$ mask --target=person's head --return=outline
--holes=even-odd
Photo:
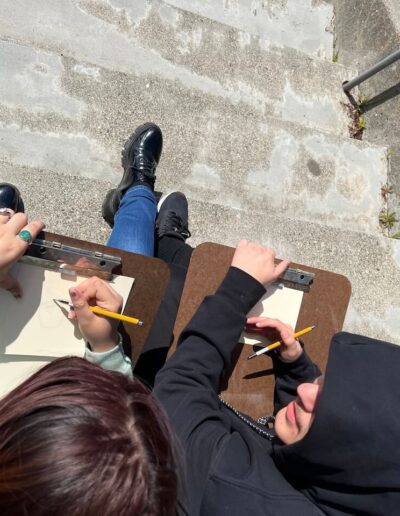
[[[400,346],[357,335],[342,332],[333,336],[322,386],[301,386],[298,393],[299,426],[304,434],[300,439],[295,426],[295,437],[286,444],[274,443],[272,457],[276,467],[290,484],[310,499],[327,515],[348,514],[397,514],[400,503],[400,448],[398,444],[400,432],[400,419],[397,414],[400,403]]]
[[[138,380],[130,380],[124,376],[106,371],[80,358],[68,358],[58,360],[46,366],[7,395],[0,403],[0,514],[37,516],[41,515],[98,516],[120,516],[138,514],[145,516],[172,515],[176,513],[178,475],[171,438],[163,412],[147,388]]]
[[[303,383],[298,386],[297,391],[297,398],[279,411],[276,415],[274,427],[277,435],[282,442],[286,444],[292,444],[302,439],[308,432],[315,417],[318,399],[323,385],[323,376],[319,376],[313,383]]]

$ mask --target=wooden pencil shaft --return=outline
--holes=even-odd
[[[141,325],[143,324],[139,319],[121,314],[112,312],[103,308],[95,306],[89,306],[89,309],[94,313],[105,316],[111,318],[137,325]]]
[[[259,356],[272,350],[277,348],[282,345],[283,341],[279,340],[260,350],[254,353],[248,357],[248,359],[255,358],[253,357]],[[310,326],[293,334],[293,338],[297,338],[308,333],[313,330],[316,326]]]
[[[108,310],[97,306],[89,306],[89,309],[94,313],[125,322],[141,326],[143,325],[143,322],[136,318],[128,316],[114,312]],[[71,302],[64,300],[55,300],[61,303],[66,304],[71,308],[73,308],[73,304]]]

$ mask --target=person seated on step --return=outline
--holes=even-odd
[[[38,371],[3,398],[0,405],[0,514],[15,515],[28,514],[34,516],[61,515],[102,515],[107,516],[139,514],[145,516],[174,516],[187,513],[179,505],[178,496],[180,483],[179,464],[167,420],[161,407],[148,388],[138,379],[132,376],[130,362],[119,349],[117,328],[114,320],[99,317],[89,311],[87,306],[90,301],[114,311],[119,311],[122,305],[120,296],[99,278],[91,278],[70,290],[74,316],[77,320],[82,334],[91,347],[86,352],[87,361],[77,357],[57,359]],[[18,190],[13,185],[0,184],[0,285],[17,297],[23,296],[23,287],[10,275],[10,268],[45,226],[39,221],[28,222]],[[102,368],[88,360],[102,364]]]
[[[70,318],[76,318],[81,333],[87,344],[84,357],[91,362],[97,363],[107,369],[118,371],[132,377],[132,370],[130,358],[123,353],[122,338],[117,330],[118,323],[116,320],[97,316],[89,310],[88,305],[92,302],[97,305],[115,312],[120,312],[122,308],[122,297],[113,290],[110,297],[108,284],[99,278],[94,277],[86,280],[70,290],[71,301],[74,307],[70,314]],[[13,265],[27,250],[33,239],[37,237],[44,227],[44,222],[36,220],[28,223],[28,219],[24,212],[24,205],[19,191],[15,186],[8,183],[0,183],[0,288],[4,288],[17,298],[23,296],[23,288],[13,276],[10,270]],[[101,338],[96,337],[99,331],[103,332]]]
[[[185,241],[191,236],[188,227],[188,204],[185,195],[180,192],[170,192],[159,199],[155,193],[156,171],[162,154],[163,138],[161,129],[155,124],[148,122],[138,127],[125,143],[122,152],[122,161],[123,174],[119,185],[107,193],[102,206],[103,219],[112,227],[112,232],[107,244],[112,247],[148,256],[154,256],[166,262],[170,269],[170,280],[146,342],[135,366],[135,374],[152,386],[157,372],[165,362],[168,350],[173,338],[173,328],[188,267],[193,249]]]
[[[319,371],[291,335],[291,330],[284,323],[262,319],[257,322],[262,326],[274,325],[278,329],[285,344],[273,358],[276,378],[275,429],[270,429],[259,425],[218,398],[219,385],[223,373],[230,368],[231,355],[246,321],[246,314],[264,293],[264,288],[280,274],[287,261],[276,268],[274,264],[274,252],[251,243],[242,243],[238,248],[227,276],[215,295],[207,298],[182,334],[178,349],[156,377],[155,393],[167,412],[184,454],[185,490],[180,499],[188,514],[216,515],[253,513],[258,514],[395,514],[399,501],[397,482],[400,462],[397,451],[398,424],[388,408],[397,406],[399,399],[397,376],[400,349],[393,345],[345,333],[334,336],[324,380],[319,377]],[[384,431],[375,430],[377,420]],[[184,243],[185,237],[176,239]]]
[[[179,192],[173,192],[163,196],[158,203],[154,188],[156,177],[155,172],[161,156],[163,142],[162,131],[156,124],[148,122],[137,127],[125,143],[122,153],[123,174],[119,185],[107,193],[102,208],[103,217],[113,229],[106,245],[120,249],[148,256],[155,256],[167,262],[171,271],[171,278],[146,344],[135,368],[135,374],[152,386],[156,373],[164,363],[172,338],[173,328],[185,277],[192,250],[185,242],[190,235],[188,228],[188,205],[185,195]],[[74,309],[70,311],[70,317],[77,320],[81,333],[89,344],[86,351],[86,359],[108,369],[132,375],[131,360],[125,354],[115,321],[100,317],[89,311],[88,304],[92,302],[112,311],[121,311],[122,300],[118,294],[106,301],[105,297],[109,291],[107,282],[92,277],[70,291]],[[8,288],[16,297],[22,294],[21,287],[8,271],[14,262],[26,251],[29,244],[45,226],[42,222],[34,221],[27,225],[27,218],[24,213],[24,204],[18,189],[9,183],[0,183],[0,251],[0,287]],[[96,332],[99,327],[110,332],[106,341],[97,341]]]
[[[244,241],[238,244],[230,269],[216,293],[205,298],[194,316],[180,336],[177,349],[157,375],[153,392],[164,407],[184,453],[187,509],[189,514],[201,516],[286,515],[398,515],[400,503],[400,449],[398,445],[400,426],[397,409],[400,404],[400,346],[347,333],[339,333],[332,338],[325,376],[321,375],[300,344],[292,336],[292,329],[279,321],[263,318],[247,320],[260,328],[273,327],[279,331],[284,344],[272,355],[275,377],[274,424],[262,424],[239,412],[219,397],[219,389],[226,372],[231,370],[233,355],[246,321],[246,315],[264,294],[268,285],[279,277],[289,263],[285,260],[275,267],[273,250]]]

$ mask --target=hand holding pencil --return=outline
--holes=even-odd
[[[247,320],[246,328],[246,332],[267,336],[270,334],[272,329],[279,333],[282,342],[283,343],[276,347],[279,351],[281,360],[288,362],[293,362],[301,355],[303,351],[301,346],[294,336],[293,328],[290,326],[277,319],[262,317],[252,317]]]
[[[96,277],[91,277],[69,291],[71,299],[72,307],[69,313],[69,319],[76,319],[81,333],[85,340],[89,342],[92,350],[98,352],[105,352],[115,347],[118,341],[117,331],[119,320],[114,318],[96,315],[93,307],[89,306],[93,304],[102,309],[116,313],[120,313],[122,308],[123,299],[107,282]]]

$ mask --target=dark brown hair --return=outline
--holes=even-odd
[[[64,358],[47,365],[6,396],[0,403],[0,515],[59,516],[123,516],[127,515],[154,516],[170,516],[176,513],[178,477],[170,436],[164,414],[147,388],[137,379],[131,380],[119,374],[109,372],[80,358]]]

